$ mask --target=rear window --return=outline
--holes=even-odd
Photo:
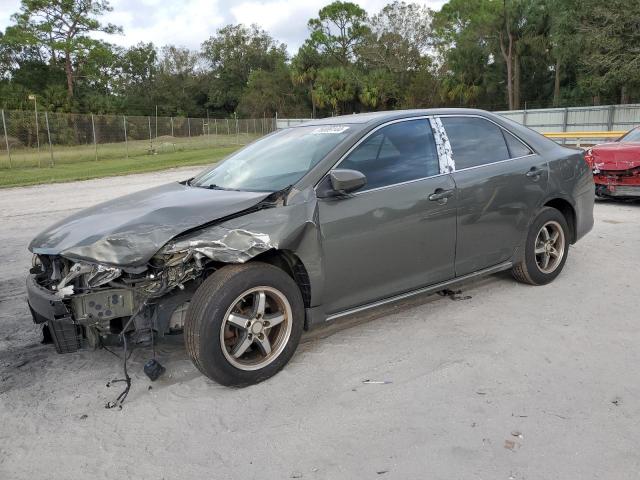
[[[456,170],[459,170],[509,159],[510,155],[501,129],[493,123],[478,117],[440,117],[445,128],[451,147]]]

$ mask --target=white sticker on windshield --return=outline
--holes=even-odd
[[[349,129],[349,127],[347,126],[342,126],[335,125],[331,126],[327,126],[317,128],[309,133],[313,134],[337,134],[342,133]]]

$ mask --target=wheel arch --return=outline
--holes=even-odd
[[[576,242],[576,230],[577,226],[576,223],[577,221],[575,209],[571,203],[567,200],[561,197],[557,197],[547,201],[543,206],[553,208],[561,212],[565,218],[570,229],[570,243],[573,244]]]
[[[305,308],[311,307],[311,288],[310,279],[306,268],[303,262],[294,252],[287,250],[271,249],[252,258],[250,261],[257,261],[269,264],[281,269],[291,277],[299,287],[303,300]]]

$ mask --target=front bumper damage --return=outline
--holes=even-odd
[[[182,331],[187,304],[195,290],[208,274],[224,263],[242,263],[273,248],[269,235],[251,232],[245,229],[226,229],[219,225],[168,243],[152,258],[147,267],[127,272],[122,268],[71,260],[58,256],[36,255],[32,272],[27,279],[27,298],[34,322],[47,326],[58,354],[74,352],[85,346],[96,348],[119,341],[123,335],[135,335],[135,343],[146,343],[152,341],[154,333],[161,335]]]
[[[69,353],[77,351],[82,345],[82,333],[79,325],[76,324],[70,310],[60,298],[39,285],[36,280],[36,275],[31,274],[27,277],[26,286],[28,302],[33,319],[36,324],[46,324],[55,347],[58,353]]]

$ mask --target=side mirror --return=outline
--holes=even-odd
[[[318,186],[317,194],[319,198],[336,197],[346,195],[359,189],[366,185],[366,178],[364,174],[356,170],[344,169],[336,169],[329,172],[329,173]]]

